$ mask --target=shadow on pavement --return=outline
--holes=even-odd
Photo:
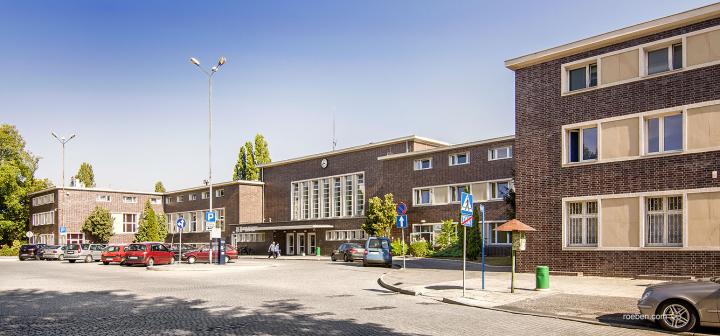
[[[640,314],[634,313],[614,313],[598,316],[597,320],[601,322],[613,325],[619,325],[633,327],[637,327],[650,328],[656,331],[674,335],[678,334],[661,329],[654,323],[651,321],[646,319],[642,319]],[[696,333],[714,335],[720,334],[720,328],[698,327],[691,332]]]
[[[426,258],[422,259],[406,260],[406,269],[426,269],[449,270],[462,270],[462,260],[444,259],[439,259]],[[486,265],[486,272],[509,272],[511,268],[508,266],[496,266]],[[466,265],[466,270],[471,271],[482,271],[482,264],[475,262],[468,262]],[[393,260],[396,265],[398,262],[402,263],[402,258],[394,258]]]
[[[303,305],[295,300],[266,301],[261,307],[253,309],[223,306],[204,307],[205,300],[184,300],[172,297],[144,298],[135,295],[100,291],[62,293],[54,291],[23,290],[0,291],[0,333],[4,335],[58,335],[62,334],[83,335],[118,334],[133,335],[182,334],[193,335],[199,334],[288,335],[407,335],[374,323],[360,323],[353,319],[341,319],[329,312],[311,312]]]

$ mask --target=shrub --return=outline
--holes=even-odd
[[[456,243],[450,246],[443,249],[441,249],[433,253],[432,257],[444,257],[461,258],[462,256],[462,247],[461,243],[456,242]]]
[[[403,247],[402,240],[398,239],[393,240],[391,244],[392,255],[395,256],[401,256],[405,254],[406,253],[403,253],[402,248]],[[405,243],[405,250],[404,252],[408,252],[409,251],[409,247],[407,243]]]
[[[12,246],[9,245],[5,245],[0,248],[0,256],[17,256],[19,253],[19,249],[23,242],[18,240],[14,240]]]
[[[410,246],[409,253],[414,256],[417,257],[425,257],[429,255],[431,251],[430,246],[430,244],[424,240],[419,240],[410,244]]]

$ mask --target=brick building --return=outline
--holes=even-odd
[[[516,73],[516,187],[518,219],[539,230],[528,235],[527,250],[518,254],[520,270],[530,271],[537,265],[549,265],[551,269],[607,275],[630,276],[641,274],[688,274],[700,276],[719,275],[720,266],[720,181],[717,177],[720,143],[720,36],[720,3],[647,22],[506,61],[506,66]]]

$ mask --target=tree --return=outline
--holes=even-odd
[[[457,224],[453,223],[451,219],[446,220],[442,221],[441,231],[435,240],[435,242],[439,249],[444,249],[449,247],[457,243],[458,239]]]
[[[167,216],[162,212],[157,212],[156,215],[157,220],[158,224],[158,233],[160,238],[159,241],[164,241],[168,234],[168,229]]]
[[[161,181],[157,181],[155,184],[154,189],[155,192],[162,193],[166,192],[166,190],[162,182]]]
[[[269,151],[268,144],[263,135],[257,133],[254,140],[255,144],[254,158],[256,164],[263,164],[270,163],[271,159]]]
[[[157,215],[151,205],[150,201],[146,201],[137,232],[135,235],[135,242],[153,242],[164,241],[167,233],[166,224],[164,231],[165,235],[162,234],[163,230],[160,226],[160,223]]]
[[[113,220],[109,210],[101,206],[97,206],[84,222],[83,230],[89,232],[92,237],[94,237],[96,242],[107,243],[113,234]]]
[[[92,165],[86,162],[83,162],[80,167],[76,175],[75,176],[84,186],[88,188],[92,188],[96,186],[95,183],[95,179],[93,170]]]
[[[470,228],[468,228],[467,247],[467,257],[470,259],[477,259],[481,252],[482,230],[481,216],[480,216],[478,207],[474,205],[473,210],[473,226]]]
[[[238,157],[233,173],[233,181],[242,180],[246,180],[246,164],[245,166],[246,158],[246,151],[245,146],[241,146],[239,152]]]
[[[29,208],[30,202],[29,193],[49,188],[53,185],[46,179],[36,179],[34,175],[37,169],[39,158],[25,149],[26,143],[14,125],[0,124],[0,245],[12,245],[14,240],[24,241],[29,219]]]
[[[245,179],[246,180],[254,181],[259,179],[259,170],[256,166],[255,155],[253,145],[249,140],[245,144],[245,150],[246,154],[245,167],[246,174]]]
[[[508,193],[504,196],[504,200],[507,205],[505,213],[508,219],[512,219],[516,218],[516,197],[515,188],[511,187],[508,191]],[[515,180],[515,170],[513,169],[512,173],[513,181]]]
[[[376,196],[369,199],[366,212],[366,218],[365,222],[362,226],[362,229],[371,236],[379,236],[392,237],[392,226],[394,225],[397,214],[396,205],[393,198],[393,194],[385,194],[383,200]]]

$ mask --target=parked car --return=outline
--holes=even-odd
[[[718,307],[720,307],[720,277],[710,279],[666,282],[650,286],[646,289],[638,302],[638,307],[642,315],[650,317],[655,322],[664,329],[676,332],[690,331],[698,325],[720,327],[720,316],[718,316]]]
[[[164,243],[156,242],[148,242],[144,243],[135,243],[128,245],[125,251],[126,258],[125,261],[125,265],[135,265],[139,264],[147,266],[152,266],[162,264],[170,264],[174,263],[174,256],[173,254]]]
[[[40,254],[40,259],[47,260],[53,259],[62,261],[64,260],[65,248],[67,246],[55,245],[48,245],[40,249],[39,256]]]
[[[27,259],[33,259],[40,260],[39,250],[47,244],[27,244],[21,246],[19,250],[19,254],[18,256],[20,261],[23,261]]]
[[[122,265],[125,261],[125,253],[126,245],[109,245],[102,250],[101,257],[101,261],[104,265],[108,265],[112,262],[116,262]]]
[[[180,261],[180,244],[171,244],[173,245],[169,248],[173,253],[176,261]],[[197,251],[199,248],[192,245],[184,244],[182,244],[182,251],[184,255],[187,252]]]
[[[392,268],[392,262],[391,243],[389,239],[385,237],[369,237],[365,244],[365,249],[363,259],[363,266],[367,266],[371,264],[381,264],[388,268]]]
[[[363,259],[365,252],[365,248],[359,244],[355,243],[342,243],[337,249],[332,252],[331,256],[331,260],[334,261],[340,259],[346,262],[351,262],[357,259]]]
[[[86,263],[88,263],[101,260],[102,251],[106,245],[102,244],[69,244],[66,246],[65,257],[71,264],[78,260],[82,260]]]
[[[209,247],[205,246],[197,250],[189,252],[183,254],[182,260],[186,261],[190,264],[197,262],[209,262]],[[238,252],[233,246],[227,245],[225,247],[225,263],[231,262],[229,261],[238,259]],[[214,260],[217,256],[212,256]]]

